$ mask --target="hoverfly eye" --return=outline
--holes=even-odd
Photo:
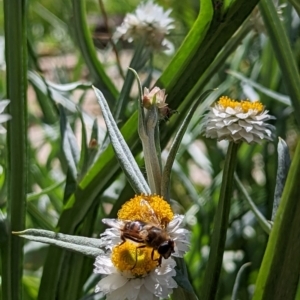
[[[158,248],[158,253],[162,255],[163,255],[167,252],[169,251],[170,247],[168,242],[165,242],[161,244]]]
[[[158,253],[164,257],[165,259],[169,258],[172,252],[174,252],[174,241],[170,240],[168,241],[166,241],[159,246],[158,249]]]

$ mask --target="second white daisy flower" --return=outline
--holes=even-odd
[[[247,100],[239,101],[233,100],[223,95],[211,108],[205,119],[205,133],[206,137],[213,138],[220,140],[227,140],[237,142],[244,141],[248,143],[261,143],[262,140],[273,140],[272,132],[275,127],[265,122],[275,118],[267,113],[269,112],[264,107],[262,103],[258,101],[254,102]]]

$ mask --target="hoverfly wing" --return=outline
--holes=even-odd
[[[106,225],[110,227],[115,228],[121,230],[124,228],[124,224],[125,224],[124,220],[114,219],[113,219],[106,218],[102,219],[102,222]]]
[[[149,223],[153,223],[152,224],[157,226],[160,227],[161,225],[158,219],[156,214],[153,209],[150,205],[147,200],[142,199],[140,202],[140,206],[143,208],[144,220],[149,220]]]

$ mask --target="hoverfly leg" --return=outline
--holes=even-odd
[[[162,257],[161,254],[158,260],[158,265],[160,268],[162,261]]]
[[[136,253],[135,257],[135,261],[134,266],[130,269],[133,270],[134,269],[137,263],[137,249],[145,248],[146,246],[147,245],[143,245],[136,247],[136,250],[135,255]]]
[[[126,240],[123,235],[123,232],[120,237],[122,241],[118,246],[119,246],[123,245],[126,241]]]
[[[154,253],[155,249],[153,247],[151,254],[151,258],[153,261],[157,261],[158,262],[158,266],[161,266],[162,258],[161,254],[160,257],[158,259],[154,259]]]

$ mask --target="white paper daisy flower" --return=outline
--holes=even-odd
[[[189,250],[190,244],[190,232],[182,227],[183,216],[179,215],[174,215],[170,206],[162,197],[155,195],[137,195],[122,206],[118,213],[118,219],[103,219],[104,223],[110,226],[101,236],[102,247],[106,249],[107,252],[96,259],[94,272],[106,275],[98,284],[95,291],[107,294],[107,299],[148,299],[167,298],[168,296],[177,285],[173,278],[176,274],[175,268],[176,262],[170,255],[181,257]],[[170,241],[170,251],[160,255],[159,248],[151,247],[149,241],[142,242],[138,240],[139,235],[134,235],[136,242],[129,237],[121,236],[124,231],[124,225],[129,223],[135,226],[135,221],[129,220],[139,220],[137,224],[144,222],[142,226],[150,224],[155,225],[154,230],[163,231],[164,235],[164,241]],[[147,234],[144,230],[143,234]]]
[[[148,1],[148,2],[140,4],[134,12],[126,15],[122,24],[116,29],[115,38],[122,38],[130,42],[134,40],[138,40],[145,39],[148,45],[155,49],[172,49],[173,45],[169,41],[165,39],[165,36],[169,34],[170,30],[174,28],[173,24],[173,19],[169,17],[171,10],[164,11],[163,8],[158,5],[153,3],[153,1]]]
[[[244,141],[248,143],[261,143],[262,140],[273,140],[272,133],[275,127],[265,122],[275,118],[269,114],[260,101],[252,102],[248,100],[238,101],[233,100],[223,95],[211,108],[205,119],[204,124],[206,137],[213,138],[220,140],[227,140],[237,142]]]
[[[10,100],[4,100],[0,101],[0,135],[1,134],[2,134],[6,133],[6,129],[1,125],[1,123],[3,123],[11,119],[11,116],[8,114],[3,114],[3,112],[6,107],[10,102]]]

